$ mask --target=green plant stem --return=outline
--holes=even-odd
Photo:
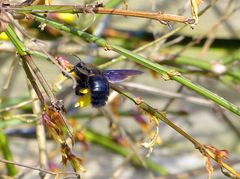
[[[199,68],[203,70],[204,70],[210,71],[211,69],[211,63],[210,65],[209,61],[206,61],[202,59],[193,58],[184,56],[180,56],[172,60],[166,60],[166,61],[164,60],[159,63],[161,63],[169,65],[173,64],[180,65],[188,65]]]
[[[202,70],[205,70],[214,73],[213,66],[215,64],[212,64],[208,61],[201,59],[193,58],[184,56],[180,56],[175,59],[171,60],[161,61],[161,64],[174,65],[184,65],[184,66],[188,65],[199,68]],[[240,83],[240,75],[229,70],[227,70],[220,75],[225,76],[229,76],[236,80],[238,80]],[[231,57],[228,57],[226,58],[229,62],[231,58],[233,63],[237,56],[237,54],[236,54]],[[218,75],[217,73],[216,76]]]
[[[125,157],[129,156],[131,152],[127,149],[116,144],[108,137],[102,135],[91,130],[88,130],[84,131],[85,136],[88,141],[98,144],[105,148],[110,150],[121,155]],[[166,176],[168,173],[166,169],[156,164],[149,160],[145,159],[144,160],[147,168],[161,175]],[[141,166],[139,161],[136,156],[131,157],[131,161],[134,165],[139,166]]]
[[[176,81],[192,90],[209,99],[213,101],[228,110],[240,116],[240,108],[237,106],[228,101],[214,93],[205,88],[202,87],[191,82],[185,78],[181,76],[177,75],[171,75],[169,69],[166,68],[145,58],[140,56],[120,47],[113,45],[112,44],[112,48],[116,51],[127,57],[135,62],[140,64],[161,74],[162,75],[170,75],[170,77],[171,79]]]
[[[151,61],[137,54],[116,45],[111,45],[107,43],[104,39],[100,38],[97,37],[85,32],[79,31],[79,30],[72,27],[67,26],[52,20],[46,19],[46,18],[36,14],[33,14],[33,18],[37,21],[44,23],[45,23],[50,26],[63,31],[70,33],[79,37],[88,42],[91,42],[97,44],[98,46],[103,47],[107,49],[111,49],[128,58],[135,62],[155,71],[162,75],[166,76],[166,75],[171,79],[180,83],[188,88],[209,99],[213,101],[228,110],[240,116],[240,108],[223,98],[205,88],[204,88],[193,83],[188,80],[180,75],[177,75],[170,72],[168,68],[165,67]]]
[[[8,160],[13,161],[13,158],[7,142],[6,136],[4,134],[1,127],[0,128],[0,149],[2,152],[4,159]],[[17,172],[17,170],[15,166],[10,164],[6,164],[7,171],[9,176],[14,176]]]
[[[186,27],[188,25],[185,25],[181,26],[160,37],[157,39],[138,48],[133,51],[135,53],[140,52],[152,46],[157,44],[163,40],[166,39],[171,36],[175,34]],[[119,62],[127,59],[127,57],[126,57],[122,55],[123,56],[119,56],[119,57],[114,59],[99,66],[99,68],[105,68],[109,66]]]
[[[8,25],[5,30],[5,32],[8,37],[11,41],[17,50],[17,51],[20,56],[24,56],[27,55],[26,50],[23,44],[16,34],[13,30],[13,27],[10,25]]]
[[[239,61],[240,59],[240,49],[238,49],[238,51],[233,54],[229,55],[227,58],[223,59],[224,66],[225,65],[227,65],[233,63],[235,61]]]

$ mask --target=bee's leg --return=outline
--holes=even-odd
[[[80,85],[78,85],[80,84],[76,85],[75,90],[75,94],[79,96],[81,96],[80,90],[82,89]]]
[[[86,88],[84,88],[80,85],[78,84],[75,88],[75,94],[79,96],[85,95],[85,93],[80,92],[85,89]]]
[[[66,72],[62,72],[62,75],[68,78],[71,78],[70,74]]]

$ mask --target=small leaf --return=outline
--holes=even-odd
[[[50,106],[45,106],[42,116],[43,122],[50,136],[57,142],[62,143],[64,140],[65,142],[65,136],[66,130],[67,130],[65,125],[64,120],[57,110],[54,110],[54,108]]]
[[[64,142],[61,146],[62,160],[63,165],[66,166],[67,162],[68,161],[69,161],[73,169],[76,173],[78,175],[79,175],[83,172],[86,172],[86,170],[82,165],[82,159],[81,159],[73,154],[70,149],[68,145],[65,143]]]
[[[193,27],[197,24],[199,20],[198,15],[198,7],[200,3],[203,3],[203,0],[191,0],[191,5],[192,13],[192,17],[195,21],[195,23],[191,26]]]
[[[105,51],[109,51],[112,50],[111,46],[108,44],[106,44],[104,48]]]
[[[148,149],[149,149],[147,156],[148,157],[149,157],[153,150],[153,147],[156,143],[158,139],[159,130],[158,126],[154,129],[156,129],[155,133],[152,133],[155,135],[151,136],[151,137],[149,142],[146,142],[142,143],[142,146]]]
[[[214,169],[213,168],[211,161],[211,157],[210,156],[206,156],[204,157],[205,159],[205,165],[208,172],[208,179],[211,179],[211,175],[212,175]]]
[[[161,75],[164,80],[166,81],[170,80],[170,76],[166,73],[165,73]]]
[[[170,78],[174,76],[181,76],[181,73],[180,73],[173,69],[171,69],[167,72],[170,77]]]
[[[112,136],[115,142],[119,144],[124,147],[129,147],[129,143],[127,139],[125,138],[120,134],[118,133],[120,132],[116,132],[112,134]]]
[[[222,160],[227,159],[228,153],[228,151],[226,150],[220,150],[213,146],[208,145],[204,145],[205,151],[203,154],[205,158],[205,162],[206,168],[208,172],[208,178],[210,179],[211,177],[212,171],[213,173],[213,168],[211,162],[211,158],[215,159],[216,162],[222,167],[226,167],[225,163],[222,162],[224,161]],[[232,170],[229,166],[228,169],[230,169],[233,173],[236,171]]]
[[[203,145],[214,154],[217,162],[218,162],[219,165],[222,165],[223,161],[224,160],[228,158],[228,151],[226,150],[220,150],[214,147],[215,146]]]
[[[142,143],[142,146],[149,149],[149,151],[147,155],[147,157],[149,157],[153,150],[153,146],[159,141],[159,132],[158,123],[159,123],[157,118],[151,114],[145,111],[144,111],[145,113],[148,117],[150,122],[153,123],[154,123],[155,129],[155,131],[153,132],[151,131],[148,136],[150,136],[150,140],[151,141]]]

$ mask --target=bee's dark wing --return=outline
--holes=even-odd
[[[113,83],[122,81],[128,77],[129,76],[139,75],[143,73],[142,71],[136,70],[131,70],[124,69],[120,70],[103,70],[103,75],[105,76],[108,81]]]
[[[85,75],[89,75],[89,72],[87,70],[77,66],[75,66],[74,69],[77,74],[80,75],[81,73]]]

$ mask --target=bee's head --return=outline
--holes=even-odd
[[[96,74],[100,74],[101,73],[94,65],[90,64],[86,63],[88,64],[84,63],[78,56],[79,60],[79,61],[74,67],[74,69],[77,74],[81,74],[80,73],[88,76],[92,76]]]
[[[78,76],[82,76],[80,75],[83,74],[88,76],[89,75],[89,71],[87,66],[80,58],[80,60],[73,68],[75,72]]]
[[[80,59],[80,60],[75,66],[75,67],[84,68],[85,68],[86,64]]]

